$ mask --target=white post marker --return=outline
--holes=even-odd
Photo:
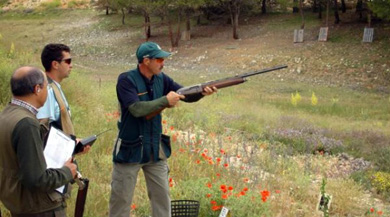
[[[222,207],[221,212],[219,216],[220,217],[226,217],[231,216],[227,214],[229,214],[229,209],[225,207]]]

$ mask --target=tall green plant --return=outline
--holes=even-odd
[[[373,0],[368,3],[368,5],[372,12],[377,16],[384,19],[389,20],[390,20],[390,0]]]

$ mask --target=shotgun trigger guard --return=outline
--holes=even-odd
[[[78,171],[77,172],[76,176],[75,181],[79,187],[79,190],[83,190],[85,188],[85,184],[82,177],[81,173]]]

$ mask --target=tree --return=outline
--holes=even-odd
[[[378,17],[386,20],[390,20],[390,0],[374,0],[370,2],[369,1],[368,5],[373,14],[374,14]]]
[[[334,0],[334,9],[335,23],[336,24],[340,23],[340,19],[338,11],[338,4],[337,0]]]
[[[239,23],[238,21],[240,13],[241,5],[242,7],[243,0],[219,0],[220,5],[227,8],[230,14],[230,16],[233,32],[233,39],[239,39],[238,32],[238,27]]]
[[[302,21],[301,29],[304,29],[305,23],[303,8],[303,0],[299,0],[299,8]]]
[[[362,16],[363,8],[363,0],[357,0],[356,7],[356,13],[359,13],[359,18],[361,21],[363,14]]]
[[[346,5],[345,0],[341,0],[341,9],[344,14],[346,11]]]
[[[262,4],[261,9],[262,14],[266,14],[266,0],[262,0]]]
[[[118,6],[117,10],[121,10],[122,16],[122,25],[125,25],[125,20],[126,12],[130,10],[129,9],[131,6],[132,2],[128,0],[112,0],[117,2],[116,3]]]
[[[104,10],[106,11],[106,15],[109,15],[109,11],[110,9],[112,10],[116,10],[117,8],[116,0],[99,0],[94,3],[94,5],[99,9]]]
[[[151,19],[150,17],[154,11],[158,11],[158,9],[167,3],[163,0],[133,0],[135,11],[141,14],[144,18],[144,26],[145,40],[148,41],[151,36]]]
[[[298,4],[298,0],[293,0],[293,13],[298,13],[299,11]]]
[[[206,0],[178,0],[178,7],[180,11],[184,12],[186,19],[186,30],[188,34],[190,34],[191,26],[190,22],[191,18],[191,15],[201,7],[205,5],[206,4]]]

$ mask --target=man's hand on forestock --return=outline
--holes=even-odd
[[[215,87],[210,87],[206,86],[203,91],[202,94],[205,96],[207,96],[217,92],[217,88]]]
[[[166,95],[169,105],[169,107],[173,107],[177,105],[177,103],[181,100],[179,99],[183,99],[186,97],[183,95],[177,94],[176,92],[172,91],[170,91],[167,95],[167,97]]]

